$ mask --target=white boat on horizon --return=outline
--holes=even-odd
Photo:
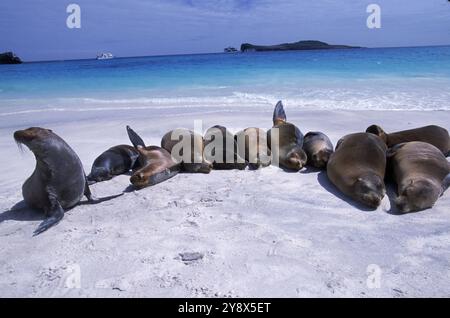
[[[113,59],[114,57],[112,53],[107,52],[105,53],[98,54],[96,59],[98,60],[102,60]]]

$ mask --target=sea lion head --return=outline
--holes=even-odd
[[[371,208],[376,209],[380,205],[383,198],[386,192],[384,183],[382,179],[378,175],[374,174],[368,174],[358,178],[354,185],[354,190],[357,200],[367,206]]]
[[[366,133],[370,133],[376,135],[382,139],[386,144],[387,142],[387,135],[383,129],[380,126],[376,125],[371,125],[366,129]]]
[[[152,156],[152,154],[157,147],[151,146],[146,148],[140,145],[139,144],[136,148],[139,154],[138,160],[139,164],[142,168],[134,172],[130,179],[131,184],[137,189],[141,189],[149,186],[151,182],[150,178],[153,173],[154,175],[154,167],[150,167],[150,159],[148,159],[152,157],[157,160],[157,156]]]
[[[87,176],[87,180],[93,182],[99,182],[106,181],[112,179],[112,174],[111,176],[110,172],[108,168],[99,166],[101,167],[93,167],[90,174]]]
[[[130,181],[133,186],[138,189],[141,189],[146,187],[150,185],[150,171],[146,171],[147,166],[137,171],[131,176]],[[147,170],[151,170],[149,169],[147,169]]]
[[[328,149],[323,149],[315,153],[314,153],[310,159],[314,166],[318,168],[325,168],[327,165],[330,157],[333,152],[332,150]]]
[[[57,148],[57,143],[49,143],[47,138],[55,136],[52,130],[47,129],[38,127],[32,127],[24,130],[19,130],[14,133],[14,138],[19,147],[23,145],[27,146],[31,151],[37,155],[43,154],[43,150],[48,148],[53,145]]]
[[[433,181],[424,178],[417,180],[411,180],[409,184],[403,188],[403,190],[399,195],[395,202],[398,208],[401,212],[406,213],[418,211],[427,209],[432,207],[439,197],[442,191],[442,187],[434,183]]]
[[[289,153],[287,157],[286,164],[287,168],[298,171],[300,170],[306,165],[307,161],[307,156],[305,152],[301,149],[295,149]]]

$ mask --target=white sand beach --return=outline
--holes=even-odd
[[[95,205],[82,204],[67,212],[61,223],[35,238],[31,236],[43,217],[17,203],[22,202],[21,185],[34,170],[35,158],[29,150],[20,153],[12,137],[14,131],[36,125],[49,128],[66,140],[79,155],[88,174],[95,158],[109,147],[129,142],[125,128],[128,124],[141,135],[148,145],[159,145],[164,132],[177,127],[193,128],[194,120],[203,120],[203,130],[215,124],[225,125],[234,132],[246,127],[270,128],[273,108],[228,107],[218,108],[180,108],[65,111],[43,111],[38,113],[4,114],[0,115],[0,146],[1,150],[0,181],[0,297],[34,297],[51,296],[74,297],[337,297],[377,297],[450,296],[450,191],[446,192],[433,209],[417,213],[398,216],[387,195],[377,211],[368,211],[342,196],[329,182],[324,172],[305,170],[298,173],[287,173],[275,167],[254,171],[214,171],[210,174],[180,174],[165,182],[139,191],[125,193],[122,197]],[[286,105],[288,120],[299,126],[303,133],[314,130],[324,131],[336,143],[340,137],[353,132],[363,131],[371,124],[380,124],[387,132],[432,124],[437,124],[449,129],[450,111],[326,111],[298,110]],[[120,193],[129,186],[129,175],[91,186],[94,194],[99,197]],[[379,268],[379,285],[370,283]],[[393,198],[396,190],[390,187],[389,196]]]

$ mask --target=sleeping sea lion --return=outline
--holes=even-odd
[[[138,159],[139,153],[136,148],[128,145],[120,145],[109,148],[98,157],[95,160],[92,166],[91,172],[87,178],[90,185],[94,183],[112,179],[115,176],[123,174],[128,172],[132,169],[136,169],[135,165],[139,165]]]
[[[327,175],[331,182],[342,192],[353,199],[369,207],[374,209],[378,207],[386,193],[384,181],[386,166],[386,155],[387,147],[381,138],[369,133],[355,133],[343,137],[338,143],[335,151],[330,158],[327,167]]]
[[[205,159],[213,164],[213,169],[218,170],[224,170],[237,169],[241,170],[245,169],[247,165],[244,159],[239,157],[237,153],[237,143],[234,135],[224,126],[217,125],[210,128],[206,131],[204,136],[205,148]]]
[[[263,130],[259,128],[250,127],[252,128],[247,128],[239,132],[235,135],[235,138],[237,146],[237,153],[239,157],[245,159],[250,169],[258,169],[262,167],[268,167],[271,163],[271,153],[267,143],[267,133]]]
[[[423,210],[432,207],[438,199],[448,187],[450,183],[450,164],[439,149],[429,143],[421,142],[407,142],[395,146],[389,150],[387,154],[389,167],[398,186],[398,196],[395,202],[400,211],[405,212],[410,212]]]
[[[138,168],[133,171],[134,172],[129,181],[139,190],[148,186],[152,186],[174,177],[180,170],[179,163],[178,165],[167,150],[156,146],[146,146],[143,140],[127,125],[127,132],[132,143],[139,153],[138,163],[139,162]]]
[[[450,137],[448,131],[444,128],[439,126],[433,125],[412,129],[408,130],[400,131],[388,134],[380,126],[374,125],[371,126],[365,131],[374,134],[378,136],[384,140],[389,148],[402,143],[415,141],[419,141],[426,142],[435,146],[446,156],[450,156]]]
[[[210,173],[212,169],[212,164],[204,158],[204,141],[202,136],[187,129],[180,128],[167,132],[161,140],[161,147],[168,151],[170,153],[177,163],[180,163],[181,171],[192,173]]]
[[[303,146],[304,136],[298,127],[291,123],[287,122],[287,119],[282,102],[280,100],[275,107],[273,115],[273,128],[268,131],[267,136],[268,145],[272,153],[272,157],[277,156],[274,161],[279,163],[280,166],[287,169],[297,171],[301,170],[306,164],[307,160],[307,156],[302,148]],[[278,132],[278,140],[272,141],[273,133],[276,129]]]
[[[324,133],[320,132],[308,132],[304,138],[303,149],[308,157],[307,164],[313,166],[317,168],[322,169],[326,168],[329,159],[331,155],[334,151],[333,145],[330,139]]]

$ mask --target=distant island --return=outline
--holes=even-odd
[[[21,64],[22,62],[20,58],[16,56],[13,52],[7,52],[3,53],[0,53],[0,64]]]
[[[336,49],[343,49],[362,48],[357,46],[339,45],[331,45],[327,43],[319,41],[307,40],[309,41],[300,41],[293,43],[287,43],[275,45],[266,46],[249,44],[250,43],[245,43],[241,45],[241,52],[249,52],[272,51],[279,51],[302,50],[313,50]]]

